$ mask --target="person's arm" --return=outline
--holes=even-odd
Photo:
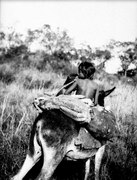
[[[62,95],[60,94],[64,94],[65,90],[64,88],[60,90],[59,91],[56,95],[57,96]]]
[[[64,94],[67,95],[71,93],[71,92],[76,90],[77,88],[77,81],[76,81],[67,89],[66,90]]]
[[[57,96],[58,96],[65,93],[66,89],[67,89],[71,86],[72,82],[73,84],[75,80],[78,75],[76,74],[71,74],[68,76],[67,77],[61,89],[60,89],[56,95]]]

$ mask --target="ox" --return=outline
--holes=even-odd
[[[94,146],[92,149],[86,149],[84,150],[77,147],[76,142],[80,132],[81,126],[78,122],[75,121],[71,118],[58,109],[54,109],[46,110],[39,114],[34,123],[32,128],[29,146],[27,155],[23,165],[21,169],[11,180],[22,180],[26,175],[32,168],[36,163],[43,159],[43,163],[40,174],[39,174],[38,178],[44,180],[49,180],[52,176],[58,165],[62,162],[64,158],[71,160],[80,160],[78,159],[86,160],[86,167],[85,180],[86,180],[88,175],[90,163],[90,158],[95,155],[95,180],[99,180],[99,172],[102,158],[104,153],[106,141],[110,139],[106,134],[104,139],[99,131],[95,128],[97,121],[99,127],[100,121],[104,120],[105,125],[106,127],[109,123],[112,128],[112,131],[115,132],[115,118],[113,113],[109,112],[104,109],[98,109],[98,106],[93,108],[94,117],[89,124],[82,125],[84,126],[90,131],[91,130],[90,125],[93,127],[93,131],[89,132],[91,133],[91,138],[94,137],[98,140],[98,143],[93,140]],[[108,96],[108,90],[106,93]],[[104,96],[106,95],[103,91]],[[109,134],[109,130],[107,133]],[[112,92],[112,90],[109,91]]]

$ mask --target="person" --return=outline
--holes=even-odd
[[[94,104],[94,107],[91,108],[91,117],[92,115],[90,123],[86,123],[86,122],[81,125],[82,126],[96,139],[100,141],[104,140],[108,140],[112,138],[110,137],[113,137],[115,130],[115,125],[114,127],[115,122],[115,118],[111,112],[109,112],[103,108],[99,109],[101,107],[100,106],[104,105],[104,101],[101,103],[105,96],[104,95],[102,99],[102,92],[106,93],[105,92],[102,84],[97,81],[94,80],[94,75],[96,71],[95,67],[91,62],[85,61],[86,62],[82,62],[78,67],[78,74],[76,75],[71,76],[70,74],[67,78],[67,79],[64,84],[66,85],[62,92],[60,90],[58,94],[59,95],[63,92],[64,95],[68,95],[72,93],[74,90],[76,95],[82,95],[92,100]],[[100,119],[103,121],[100,121],[100,126],[98,123],[98,119]],[[114,88],[107,94],[110,94],[115,88],[114,86]],[[97,109],[96,106],[99,105],[99,106]]]
[[[101,86],[93,79],[95,71],[96,71],[95,67],[92,62],[84,61],[86,62],[82,62],[78,67],[78,75],[69,75],[67,78],[66,82],[64,84],[70,83],[72,84],[68,84],[68,86],[64,88],[60,91],[57,94],[57,96],[63,93],[64,95],[68,95],[75,91],[76,95],[82,95],[86,97],[87,98],[91,99],[93,101],[94,105],[97,105],[98,103],[98,99],[99,93],[102,89],[103,87]]]

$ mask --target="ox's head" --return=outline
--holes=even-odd
[[[106,96],[107,96],[114,91],[116,87],[114,87],[111,89],[106,91],[102,90],[99,92],[98,100],[98,104],[101,106],[104,106],[104,100]]]

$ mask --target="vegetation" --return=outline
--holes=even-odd
[[[130,80],[127,76],[127,68],[131,62],[137,65],[137,61],[136,57],[137,53],[137,42],[121,42],[111,41],[109,45],[107,45],[105,50],[97,49],[95,51],[88,45],[80,49],[75,48],[72,40],[68,35],[66,31],[53,31],[49,25],[45,25],[40,30],[29,30],[25,38],[11,29],[9,33],[1,32],[0,35],[0,114],[0,167],[1,171],[0,175],[0,179],[7,180],[16,173],[23,163],[25,157],[32,125],[37,115],[37,113],[32,104],[34,98],[41,95],[45,92],[55,94],[64,82],[67,74],[76,71],[72,62],[79,60],[88,60],[93,62],[99,58],[100,64],[97,68],[98,70],[96,78],[102,80],[106,88],[108,88],[113,85],[116,85],[116,89],[113,94],[106,98],[105,102],[106,106],[110,106],[116,117],[117,125],[122,135],[118,139],[114,139],[114,143],[108,143],[103,166],[101,170],[101,179],[106,180],[110,179],[125,180],[133,180],[137,179],[137,96],[136,73]],[[110,75],[104,72],[102,63],[111,59],[112,51],[119,47],[123,47],[124,45],[125,48],[119,56],[122,58],[123,67],[126,63],[126,68],[123,68],[125,77],[122,77],[118,75]],[[66,172],[59,179],[79,179],[83,176],[79,173],[83,173],[81,162],[73,162],[73,169],[69,162],[64,162],[58,169],[57,175],[60,172]],[[31,52],[31,45],[37,41],[44,47],[44,50]],[[94,178],[93,170],[93,166],[91,166],[90,180]],[[132,48],[129,50],[129,46]]]

